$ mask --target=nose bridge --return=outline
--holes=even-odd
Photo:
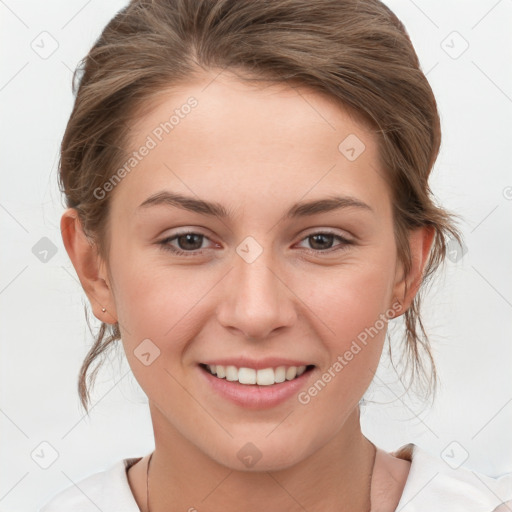
[[[252,308],[255,306],[259,306],[263,303],[272,305],[272,301],[278,303],[279,287],[281,284],[278,278],[276,270],[273,269],[273,259],[269,249],[258,256],[253,262],[248,262],[241,258],[242,261],[237,262],[236,274],[237,280],[237,288],[239,289],[238,298],[244,302],[246,308]]]
[[[275,262],[271,249],[265,249],[253,239],[249,237],[237,247],[233,262],[234,268],[230,273],[230,277],[220,310],[219,319],[225,327],[236,328],[249,338],[264,338],[270,335],[273,330],[290,324],[294,317],[293,303],[290,299],[288,290],[284,283],[284,277],[279,275],[279,269]]]

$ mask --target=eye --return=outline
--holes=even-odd
[[[323,232],[319,232],[311,233],[301,241],[310,240],[310,243],[313,249],[307,249],[308,251],[316,254],[325,253],[331,254],[329,253],[348,249],[348,246],[353,245],[355,242],[335,233],[321,231]],[[334,239],[338,239],[341,243],[336,247],[332,248],[332,243]]]
[[[210,240],[204,234],[189,231],[175,234],[162,240],[157,244],[164,250],[179,256],[198,256],[203,254],[203,240]],[[348,249],[348,245],[354,245],[353,241],[334,233],[321,231],[310,234],[301,241],[311,240],[313,248],[305,250],[311,253],[317,254],[334,252]],[[335,238],[342,242],[333,248],[332,243]],[[175,241],[179,247],[177,247],[170,244]]]
[[[201,248],[204,239],[208,239],[205,235],[193,232],[182,232],[166,238],[158,243],[161,247],[163,249],[179,256],[196,256],[202,254],[202,250],[197,250]],[[172,241],[176,241],[180,249],[170,244]]]

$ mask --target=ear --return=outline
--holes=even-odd
[[[88,239],[84,232],[76,209],[68,208],[61,217],[61,234],[65,248],[76,271],[81,284],[91,304],[95,316],[103,322],[113,324],[117,322],[117,317],[114,299],[105,264],[99,255],[95,244]],[[101,310],[105,308],[105,313]]]
[[[394,297],[399,299],[401,303],[400,313],[394,316],[396,317],[406,312],[413,301],[420,287],[422,281],[423,275],[433,241],[434,240],[435,228],[431,226],[426,226],[414,229],[409,231],[409,243],[411,255],[411,270],[407,276],[403,276],[403,264],[397,265],[397,276],[402,273],[402,276],[396,281],[394,289]]]

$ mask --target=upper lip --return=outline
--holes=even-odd
[[[275,368],[281,366],[287,366],[285,367],[294,366],[298,367],[301,366],[309,366],[311,363],[296,360],[274,357],[269,357],[257,360],[245,357],[240,357],[236,358],[224,358],[205,361],[201,364],[211,365],[234,366],[238,368],[243,368],[241,367],[256,369]]]

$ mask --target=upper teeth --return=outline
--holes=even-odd
[[[290,367],[280,366],[276,368],[255,369],[244,367],[239,368],[230,365],[226,366],[220,365],[205,365],[210,372],[220,378],[225,378],[229,381],[237,381],[242,384],[272,385],[276,383],[281,383],[287,380],[291,380],[301,375],[306,370],[306,366],[288,366]]]

